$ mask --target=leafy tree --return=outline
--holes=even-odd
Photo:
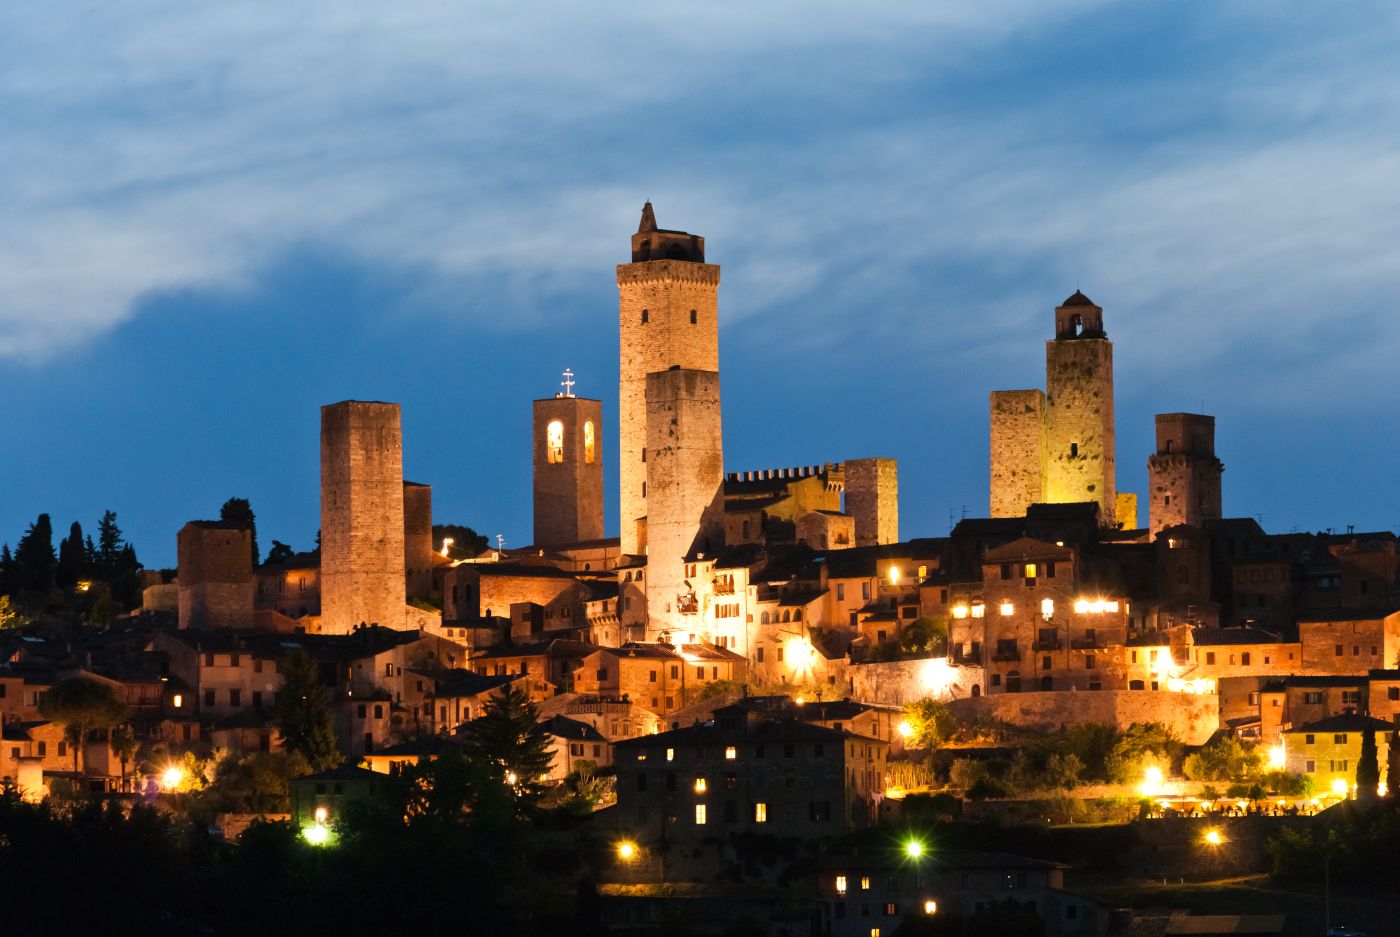
[[[88,624],[99,627],[104,627],[112,622],[121,612],[121,607],[111,598],[104,595],[97,599],[90,610],[87,619]]]
[[[75,745],[75,770],[83,771],[82,756],[91,730],[109,728],[117,725],[126,720],[127,708],[117,697],[109,685],[89,678],[76,677],[58,681],[39,700],[39,712],[45,719],[63,725]]]
[[[313,772],[307,760],[300,752],[288,751],[278,753],[260,752],[243,755],[227,754],[216,763],[212,781],[200,798],[216,812],[237,812],[270,813],[288,811],[290,801],[290,781]]]
[[[948,644],[948,624],[946,618],[923,616],[916,619],[899,634],[899,650],[908,654],[923,654],[931,656],[946,656]]]
[[[507,781],[526,802],[536,799],[540,793],[539,779],[547,774],[552,762],[551,741],[546,731],[538,722],[538,711],[522,689],[512,684],[487,703],[482,716],[468,724],[468,752]]]
[[[23,590],[31,592],[46,592],[54,586],[57,560],[53,545],[51,520],[49,514],[40,514],[19,542],[14,555],[13,564],[17,585]]]
[[[1083,762],[1073,753],[1066,754],[1052,753],[1047,759],[1043,778],[1045,786],[1055,789],[1071,790],[1079,784],[1084,770]]]
[[[331,691],[319,681],[315,660],[303,649],[295,649],[281,661],[284,680],[274,699],[274,714],[286,748],[303,755],[315,773],[338,766],[344,760],[335,733]]]
[[[140,747],[140,743],[129,725],[121,725],[112,729],[110,736],[110,747],[119,760],[121,768],[121,780],[124,788],[128,772],[126,767],[136,756]]]
[[[957,729],[957,722],[946,704],[931,698],[927,698],[907,703],[904,712],[904,717],[912,731],[907,740],[910,747],[933,749],[947,741]]]
[[[260,554],[257,541],[255,516],[249,500],[245,498],[229,498],[220,508],[220,521],[251,532],[251,562],[254,568],[258,567]]]
[[[454,542],[449,549],[449,557],[456,559],[469,559],[479,555],[488,548],[489,542],[487,537],[464,525],[446,524],[436,524],[431,527],[434,547],[441,549],[444,538],[452,538]]]
[[[1358,799],[1367,802],[1373,802],[1378,796],[1378,787],[1380,780],[1380,771],[1378,761],[1378,750],[1374,731],[1368,727],[1363,730],[1361,749],[1356,771],[1356,787]]]
[[[1244,744],[1234,736],[1221,736],[1184,759],[1182,772],[1189,780],[1234,781],[1257,777],[1262,766],[1262,759],[1255,747]]]
[[[266,565],[271,565],[281,563],[291,559],[295,554],[294,549],[289,545],[274,539],[269,550],[266,560]]]
[[[1393,802],[1400,794],[1400,730],[1392,732],[1388,740],[1386,777],[1387,795]],[[0,626],[3,626],[3,609],[0,607]]]
[[[59,587],[65,589],[72,588],[87,572],[87,560],[84,537],[81,524],[75,521],[70,528],[70,534],[60,542],[58,553],[58,563],[56,571],[56,582]]]
[[[12,629],[22,627],[27,623],[27,619],[15,608],[9,595],[0,595],[0,630]]]
[[[1160,723],[1134,723],[1125,730],[1115,743],[1113,749],[1106,762],[1106,769],[1111,779],[1120,783],[1133,783],[1140,781],[1147,767],[1159,767],[1165,775],[1170,773],[1171,764],[1182,750],[1182,744],[1166,726]]]
[[[968,759],[957,759],[952,762],[949,772],[950,785],[956,789],[969,790],[979,782],[987,778],[988,774],[986,766],[979,761]]]

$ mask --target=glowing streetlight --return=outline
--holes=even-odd
[[[1215,847],[1221,846],[1225,839],[1218,828],[1210,828],[1204,835],[1203,840],[1208,846]]]
[[[924,915],[934,915],[937,911],[937,902],[932,899],[925,899],[923,906]]]
[[[449,548],[455,543],[455,539],[451,537],[444,537],[440,555],[445,558],[449,556]]]
[[[616,851],[619,859],[628,862],[632,861],[637,855],[637,848],[636,844],[630,841],[624,840],[617,844]]]
[[[319,822],[307,827],[302,830],[302,836],[310,845],[317,846],[322,846],[327,845],[330,839],[330,831],[328,827]]]
[[[906,720],[899,722],[897,729],[900,736],[906,739],[911,738],[914,734],[914,730],[911,724]]]
[[[505,776],[505,781],[508,785],[513,787],[517,785],[518,781],[518,775],[513,771],[508,771]]]
[[[1269,751],[1268,762],[1271,769],[1276,770],[1282,770],[1286,764],[1286,754],[1284,745],[1280,744],[1272,747]]]
[[[921,858],[924,854],[925,848],[922,842],[917,839],[911,838],[904,843],[904,850],[905,854],[908,858],[916,860]]]
[[[1154,765],[1146,768],[1144,772],[1144,777],[1139,789],[1142,796],[1147,797],[1156,797],[1162,793],[1164,781],[1164,775],[1161,768]]]
[[[1349,788],[1348,782],[1344,778],[1338,777],[1331,782],[1331,790],[1333,794],[1339,798],[1344,799],[1348,796]]]
[[[185,776],[184,770],[177,765],[172,764],[162,772],[160,781],[162,788],[168,791],[173,791],[177,790],[183,781]]]
[[[325,824],[329,817],[329,812],[327,808],[323,806],[315,808],[314,814],[314,818],[317,824]]]

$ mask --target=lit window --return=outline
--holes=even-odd
[[[1078,614],[1086,614],[1089,610],[1089,602],[1084,599],[1077,599],[1074,604],[1074,611]]]
[[[767,822],[767,807],[766,803],[760,802],[754,805],[754,819],[756,823],[763,823]]]
[[[847,887],[847,881],[845,875],[838,875],[835,879],[835,883],[836,891],[840,894],[845,894]]]
[[[935,900],[927,899],[924,903],[924,913],[927,915],[932,915],[936,913],[937,909],[937,904]]]
[[[1002,617],[1011,617],[1014,613],[1014,605],[1008,602],[1004,602],[999,605],[999,610]]]
[[[694,789],[695,793],[705,793],[707,789],[707,783],[705,777],[696,777],[694,784]]]
[[[707,821],[707,813],[705,804],[697,804],[695,807],[695,821],[696,825],[705,825]]]
[[[552,464],[562,463],[564,458],[564,427],[562,421],[554,420],[547,425],[547,463]]]
[[[967,618],[969,611],[968,607],[964,605],[958,605],[953,607],[952,614],[955,619],[963,619]]]
[[[985,617],[985,606],[979,603],[971,606],[971,614],[973,618],[978,619]]]
[[[181,708],[183,703],[183,698],[181,694],[175,694],[172,701],[174,708]]]
[[[1047,598],[1042,600],[1041,605],[1041,612],[1043,619],[1048,620],[1054,616],[1054,603],[1053,599]]]
[[[898,567],[891,565],[888,570],[888,578],[891,585],[897,585],[900,578],[900,571]]]
[[[737,757],[737,750],[735,746],[728,746],[725,750],[725,760],[735,760]]]
[[[666,748],[665,759],[669,762],[674,760],[674,748]]]
[[[862,891],[867,891],[870,889],[870,885],[871,881],[869,876],[863,876],[861,879],[860,886]]]
[[[1036,564],[1032,563],[1028,563],[1024,565],[1024,574],[1025,578],[1036,578],[1037,575]]]
[[[595,431],[593,421],[586,421],[583,428],[584,444],[584,459],[586,464],[593,464],[595,461]]]

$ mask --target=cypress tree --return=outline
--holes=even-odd
[[[284,680],[274,699],[274,713],[286,748],[303,754],[315,772],[326,771],[344,762],[335,733],[331,691],[319,681],[315,660],[304,650],[297,648],[280,661]]]
[[[14,556],[17,582],[20,588],[32,592],[43,592],[53,588],[57,564],[57,558],[53,547],[51,518],[48,514],[40,514],[36,521],[31,525],[19,543]]]
[[[83,577],[87,567],[83,532],[80,523],[75,522],[71,525],[69,536],[62,540],[59,547],[56,580],[59,587],[66,589],[73,587]]]
[[[220,508],[220,521],[250,531],[251,537],[251,561],[254,568],[258,567],[260,556],[257,540],[255,515],[247,498],[229,498]]]
[[[1380,771],[1378,761],[1378,753],[1374,730],[1369,725],[1363,729],[1361,750],[1356,771],[1357,799],[1364,801],[1374,801],[1378,796],[1378,787],[1380,779]]]

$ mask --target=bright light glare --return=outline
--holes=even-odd
[[[1281,744],[1272,747],[1269,752],[1269,765],[1271,769],[1279,770],[1284,768],[1286,761],[1286,754],[1284,746]]]
[[[911,839],[906,842],[904,849],[905,853],[909,858],[916,859],[921,858],[924,853],[924,846],[918,839]]]
[[[1223,837],[1218,829],[1212,828],[1205,833],[1204,840],[1209,846],[1220,846],[1223,842]]]
[[[302,834],[308,843],[315,846],[321,846],[325,845],[329,842],[330,834],[330,830],[323,824],[317,823],[303,829]]]
[[[329,817],[329,812],[327,808],[323,806],[315,808],[314,816],[315,821],[319,824],[325,824]]]
[[[1348,782],[1343,778],[1338,777],[1333,780],[1331,784],[1332,793],[1338,797],[1343,798],[1347,796],[1349,788]]]
[[[178,788],[184,779],[184,772],[182,768],[176,765],[171,765],[165,769],[161,776],[161,786],[167,790],[174,790]]]
[[[946,658],[932,658],[927,660],[919,667],[919,680],[923,689],[932,694],[944,693],[955,682],[956,674]]]
[[[628,841],[622,841],[617,846],[617,853],[620,859],[626,861],[630,861],[636,856],[637,850],[635,843]]]
[[[508,771],[505,777],[506,783],[511,786],[515,786],[518,782],[518,775],[513,771]]]
[[[934,915],[937,911],[937,904],[935,900],[929,899],[924,901],[924,915]]]
[[[1145,797],[1155,797],[1161,794],[1165,778],[1161,768],[1154,765],[1147,768],[1144,772],[1144,777],[1140,787],[1140,793]]]
[[[914,730],[911,724],[907,720],[899,722],[897,729],[898,733],[904,738],[908,739],[914,735]]]
[[[444,537],[442,545],[440,555],[445,558],[448,557],[449,549],[455,542],[454,538],[448,537]]]

